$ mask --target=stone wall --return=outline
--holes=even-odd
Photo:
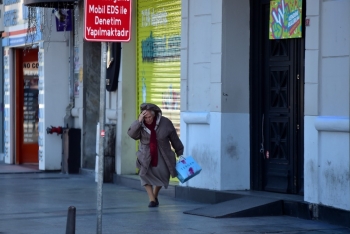
[[[93,169],[95,168],[96,146],[96,126],[99,120],[100,87],[100,77],[101,55],[101,43],[93,42],[86,42],[85,40],[83,48],[84,59],[83,64],[83,81],[84,85],[83,94],[84,99],[83,103],[84,107],[83,118],[83,136],[82,134],[83,146],[82,144],[83,155],[82,168]]]

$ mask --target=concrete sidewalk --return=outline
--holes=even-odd
[[[39,173],[43,172],[39,170],[39,167],[37,163],[35,164],[22,164],[18,165],[14,164],[7,164],[2,161],[0,161],[0,174],[12,174],[31,173]]]
[[[185,214],[182,212],[202,207],[209,204],[186,201],[163,195],[159,196],[160,207],[156,208],[147,208],[148,202],[146,192],[114,184],[103,184],[103,216],[102,221],[103,233],[182,233],[268,233],[350,233],[349,229],[316,221],[299,219],[287,216],[242,218],[227,218],[217,219]],[[76,206],[76,233],[87,234],[96,232],[97,217],[96,213],[97,201],[97,185],[92,176],[54,173],[28,173],[26,174],[0,174],[0,234],[6,234],[42,234],[60,234],[65,233],[68,206]]]

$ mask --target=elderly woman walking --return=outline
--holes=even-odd
[[[128,135],[135,140],[140,140],[139,149],[136,154],[137,156],[136,165],[139,170],[139,174],[141,181],[141,185],[145,187],[150,201],[148,207],[156,207],[159,205],[158,194],[162,187],[167,188],[169,184],[170,176],[176,177],[177,173],[175,169],[176,158],[171,146],[174,148],[177,156],[182,156],[184,148],[182,143],[177,134],[172,122],[167,118],[162,115],[162,111],[157,105],[150,103],[144,103],[140,105],[141,113],[138,119],[133,122],[128,130]]]

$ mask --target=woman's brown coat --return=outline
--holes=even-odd
[[[161,111],[159,107],[153,104],[143,104],[144,106],[141,105],[141,110],[152,110],[156,113],[155,118],[157,118],[156,131],[157,143],[158,151],[158,155],[163,157],[166,164],[172,177],[176,177],[177,173],[175,169],[176,161],[175,153],[172,151],[171,146],[175,149],[177,156],[183,155],[184,148],[182,143],[177,134],[172,122],[168,118],[161,116]],[[136,154],[137,156],[136,165],[139,170],[139,175],[145,175],[150,165],[151,159],[149,146],[150,140],[150,130],[142,123],[137,120],[133,122],[128,130],[128,135],[135,140],[140,140],[139,149]]]

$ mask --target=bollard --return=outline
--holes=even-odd
[[[74,206],[70,206],[68,209],[67,221],[66,228],[66,234],[75,234],[75,226],[76,212],[76,208]]]

